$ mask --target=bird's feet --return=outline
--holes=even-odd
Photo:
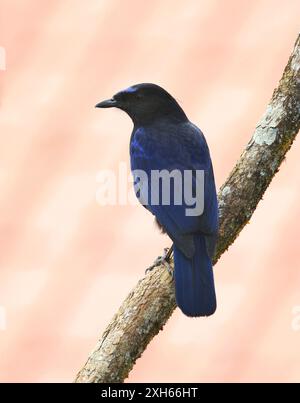
[[[169,259],[171,255],[172,250],[172,246],[171,248],[164,248],[164,252],[163,255],[158,257],[150,267],[146,269],[145,274],[146,274],[151,271],[156,267],[162,265],[164,265],[167,269],[168,273],[173,277],[173,271],[170,264],[169,263]]]

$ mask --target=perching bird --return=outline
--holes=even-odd
[[[200,129],[190,122],[182,109],[174,98],[166,91],[158,85],[145,83],[132,86],[118,93],[108,100],[98,103],[96,107],[103,108],[116,107],[126,112],[132,120],[134,125],[130,141],[130,149],[131,169],[133,173],[142,171],[146,173],[148,180],[142,177],[137,178],[134,173],[135,183],[139,189],[136,193],[143,205],[153,214],[160,225],[173,241],[174,253],[174,270],[176,301],[182,312],[188,316],[208,316],[214,313],[216,309],[216,299],[212,266],[212,262],[218,231],[218,208],[213,169],[209,151],[205,138]],[[170,186],[170,200],[164,203],[159,192],[163,192],[160,183],[157,196],[157,190],[150,179],[153,172],[163,171],[179,173],[185,178],[184,174],[188,171],[192,172],[189,180],[184,179],[181,186],[175,185],[175,179]],[[202,194],[205,208],[195,214],[187,214],[187,209],[191,208],[191,203],[183,197],[180,203],[174,199],[179,196],[184,196],[184,184],[192,195],[198,194],[196,188],[200,183],[195,171],[204,172],[204,182]],[[154,202],[151,197],[152,193],[159,198]]]

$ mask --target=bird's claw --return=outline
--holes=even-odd
[[[147,273],[151,271],[156,267],[162,265],[166,267],[169,274],[173,277],[173,271],[170,264],[169,264],[168,260],[170,256],[169,255],[169,248],[164,248],[164,252],[163,255],[158,257],[151,266],[146,269],[145,274],[149,274]]]

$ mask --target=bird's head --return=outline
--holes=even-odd
[[[186,121],[187,117],[175,99],[165,90],[157,85],[148,83],[145,83],[132,86],[115,94],[112,98],[99,103],[94,107],[101,108],[105,108],[116,107],[126,112],[131,118],[135,125],[145,125],[153,122],[158,119],[166,117],[179,121]]]

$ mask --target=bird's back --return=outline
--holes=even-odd
[[[176,211],[177,220],[181,221],[182,232],[195,232],[199,231],[208,234],[216,232],[218,228],[218,210],[214,176],[209,150],[205,138],[200,129],[189,121],[181,123],[167,119],[156,122],[152,125],[144,127],[137,127],[133,130],[130,142],[131,170],[144,170],[150,179],[152,170],[165,170],[169,171],[178,170],[181,172],[183,180],[185,171],[203,171],[204,175],[204,210],[202,215],[194,217],[192,216],[188,217],[185,213],[188,206],[183,198],[183,204],[180,206],[173,205],[168,207]],[[151,191],[151,181],[148,181],[149,195]],[[150,205],[149,209],[151,212],[151,200],[148,200]]]

